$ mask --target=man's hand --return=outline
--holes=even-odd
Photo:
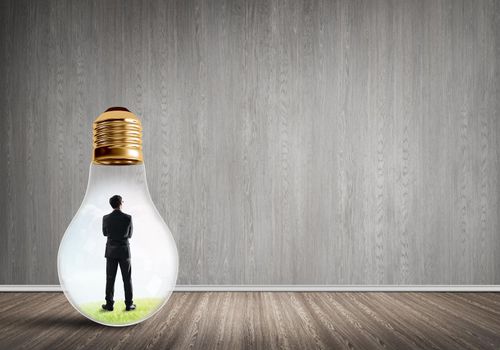
[[[133,229],[132,216],[130,219],[129,231],[128,234],[128,238],[131,238],[132,237]]]

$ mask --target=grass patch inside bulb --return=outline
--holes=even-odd
[[[161,298],[139,298],[134,301],[137,308],[131,311],[125,311],[125,305],[123,300],[116,300],[114,306],[114,311],[109,311],[103,310],[101,306],[103,304],[102,300],[94,302],[91,302],[80,305],[80,310],[86,317],[90,318],[99,323],[119,325],[133,324],[147,318],[156,311],[163,301]]]

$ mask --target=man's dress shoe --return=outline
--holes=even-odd
[[[103,309],[109,311],[113,311],[113,306],[111,305],[103,304],[102,307]]]

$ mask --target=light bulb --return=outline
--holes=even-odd
[[[57,262],[59,280],[65,295],[73,307],[86,317],[98,323],[111,326],[125,326],[135,324],[145,320],[160,310],[169,298],[176,283],[178,268],[178,257],[176,245],[170,231],[154,205],[148,190],[142,152],[142,127],[139,119],[127,109],[120,107],[112,107],[102,114],[94,121],[94,154],[90,168],[87,189],[81,205],[65,232],[59,247]],[[110,205],[109,199],[114,195],[120,195],[123,200],[121,212],[132,216],[132,235],[129,240],[133,302],[136,306],[135,310],[126,311],[124,300],[124,284],[119,266],[116,274],[113,312],[101,308],[105,304],[106,274],[106,263],[105,252],[107,240],[103,232],[103,217],[114,210]]]

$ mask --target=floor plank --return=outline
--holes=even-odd
[[[500,293],[452,293],[312,292],[308,293],[284,292],[175,292],[163,310],[152,318],[138,325],[120,328],[105,327],[86,319],[73,309],[61,293],[0,293],[0,349],[183,349],[187,348],[200,349],[478,349],[500,349]]]

